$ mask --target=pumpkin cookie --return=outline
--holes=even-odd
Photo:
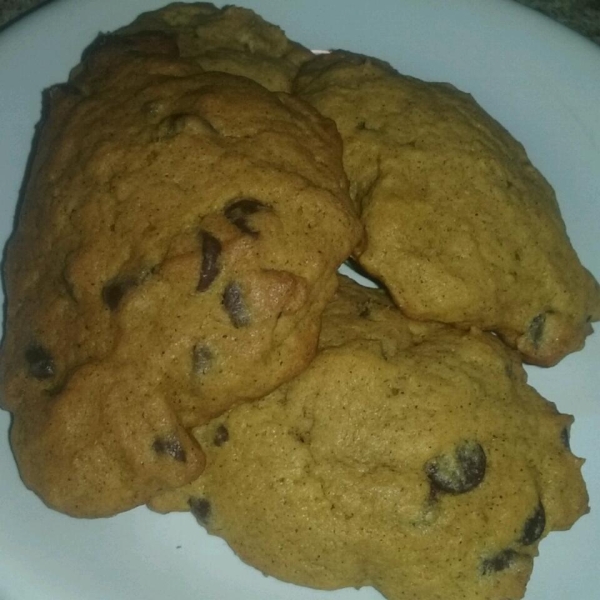
[[[553,190],[528,159],[524,149],[468,95],[447,84],[428,83],[400,75],[384,62],[344,51],[318,57],[301,67],[295,90],[325,115],[335,120],[344,142],[344,163],[367,235],[365,250],[358,258],[362,267],[386,285],[399,307],[411,318],[434,320],[497,332],[507,343],[518,349],[526,361],[548,367],[584,345],[585,338],[592,330],[590,323],[600,318],[600,290],[595,279],[580,263],[566,233]]]
[[[490,335],[410,322],[381,293],[344,281],[324,314],[319,354],[306,371],[259,402],[243,405],[193,431],[207,455],[207,468],[196,482],[154,498],[150,505],[159,511],[190,510],[210,533],[223,537],[243,560],[270,575],[298,584],[327,589],[373,585],[390,600],[411,599],[515,600],[523,596],[540,539],[552,530],[569,528],[587,509],[587,493],[580,472],[581,462],[568,449],[568,430],[573,418],[560,413],[526,384],[526,375],[516,355]]]
[[[13,412],[12,442],[23,480],[51,506],[74,515],[105,516],[144,502],[158,491],[193,479],[202,470],[203,454],[184,428],[204,423],[239,402],[261,397],[302,370],[315,354],[321,313],[337,286],[335,271],[361,237],[361,228],[350,207],[341,160],[341,143],[332,123],[290,95],[272,93],[252,81],[222,73],[204,73],[197,65],[178,58],[172,40],[154,34],[100,39],[70,82],[48,90],[47,109],[16,229],[8,247],[5,268],[7,315],[1,358],[3,405]]]
[[[280,28],[266,21],[249,9],[232,6],[218,8],[210,3],[181,3],[177,2],[157,10],[141,14],[129,25],[119,30],[118,33],[130,34],[145,31],[162,31],[173,35],[183,56],[191,59],[208,71],[220,71],[251,78],[273,91],[290,91],[291,85],[299,66],[314,56],[308,49],[288,39]]]

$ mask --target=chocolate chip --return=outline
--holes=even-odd
[[[533,343],[534,347],[537,348],[542,340],[543,337],[546,318],[546,313],[541,313],[533,318],[529,326],[528,334]]]
[[[45,348],[39,345],[31,345],[25,352],[25,358],[28,364],[28,371],[31,376],[37,379],[47,379],[53,377],[55,374],[55,366],[53,358]]]
[[[570,444],[570,435],[569,430],[566,426],[561,430],[560,437],[562,442],[565,447],[569,450],[571,449]]]
[[[221,424],[215,431],[213,441],[214,445],[220,447],[229,440],[229,434],[228,430],[225,426]]]
[[[475,488],[483,481],[486,468],[486,455],[480,444],[473,441],[465,441],[458,445],[453,453],[439,456],[427,462],[425,466],[426,473],[432,484],[441,491],[453,494],[459,494],[467,492]]]
[[[253,198],[243,198],[235,201],[226,207],[224,213],[226,218],[242,232],[255,238],[259,236],[259,232],[248,224],[248,216],[263,210],[270,210],[270,208],[263,203]]]
[[[506,549],[494,556],[483,560],[481,568],[483,574],[487,575],[499,572],[507,569],[513,564],[518,555],[514,550]]]
[[[131,278],[114,279],[103,286],[102,293],[102,298],[104,303],[111,311],[115,311],[118,307],[122,299],[129,289],[135,286],[137,282],[135,279]]]
[[[248,310],[244,301],[242,291],[238,282],[231,282],[226,287],[223,294],[222,304],[227,312],[234,327],[238,328],[246,326],[250,324],[250,316]]]
[[[197,292],[203,292],[207,290],[220,273],[220,256],[222,249],[221,242],[211,234],[205,231],[201,231],[200,234],[202,238],[202,263],[200,277],[197,287]]]
[[[188,504],[192,513],[200,524],[206,524],[210,516],[211,511],[211,507],[210,503],[207,499],[193,496],[188,499]]]
[[[544,531],[546,522],[545,510],[541,502],[540,502],[531,516],[527,520],[524,525],[521,537],[519,541],[524,545],[531,545],[540,539]]]
[[[209,371],[213,358],[213,354],[208,346],[203,344],[196,344],[192,350],[192,369],[194,374],[199,375],[204,375]]]
[[[186,462],[186,453],[179,440],[173,435],[162,437],[157,437],[152,444],[152,449],[158,454],[166,454],[177,461],[182,462]]]

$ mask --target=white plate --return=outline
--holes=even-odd
[[[244,0],[240,2],[282,26],[291,37],[312,48],[345,48],[385,58],[402,71],[425,79],[449,81],[470,92],[525,145],[532,159],[555,187],[574,244],[585,264],[600,276],[600,51],[596,46],[539,15],[505,0],[457,0],[445,3],[433,0],[294,0]],[[143,508],[109,519],[91,521],[71,519],[48,509],[20,483],[7,442],[9,414],[0,413],[0,600],[246,600],[373,599],[381,597],[372,589],[321,592],[279,583],[242,564],[220,539],[208,537],[189,515],[158,516]],[[160,6],[164,0],[58,0],[0,33],[0,239],[5,240],[11,229],[14,210],[33,131],[40,109],[40,90],[53,83],[63,81],[85,47],[100,30],[110,30],[131,20],[138,12]],[[600,597],[600,443],[600,333],[590,339],[584,352],[573,355],[551,370],[529,369],[532,383],[564,412],[574,413],[577,419],[572,432],[573,451],[588,458],[584,471],[589,487],[593,512],[581,519],[569,533],[553,533],[543,542],[526,598],[530,600],[594,600]]]

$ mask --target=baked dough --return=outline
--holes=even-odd
[[[582,462],[568,450],[568,431],[573,417],[561,414],[526,383],[526,375],[517,356],[491,335],[411,322],[400,314],[382,292],[344,281],[324,314],[319,354],[307,370],[259,402],[242,405],[193,432],[207,453],[207,468],[196,482],[153,498],[150,506],[158,511],[190,510],[210,533],[223,537],[243,560],[270,575],[295,583],[325,589],[373,585],[390,600],[515,600],[523,596],[540,538],[552,530],[569,528],[587,509],[588,498],[580,470]]]
[[[307,48],[289,40],[278,26],[269,23],[250,9],[233,6],[218,8],[210,3],[171,3],[158,10],[143,13],[127,26],[117,32],[128,34],[146,31],[161,31],[173,35],[183,56],[191,59],[208,71],[221,71],[250,78],[260,83],[272,91],[291,91],[291,86],[299,66],[314,56]]]
[[[336,122],[344,143],[344,163],[353,196],[366,229],[367,243],[358,260],[365,270],[386,285],[399,307],[411,318],[432,320],[497,332],[507,343],[518,349],[526,361],[548,367],[570,352],[583,348],[585,338],[592,330],[590,323],[600,318],[600,288],[590,273],[581,265],[567,235],[552,188],[530,162],[523,148],[468,95],[447,84],[429,83],[401,75],[380,60],[340,51],[316,58],[302,67],[294,86],[299,95]]]
[[[5,268],[7,303],[6,331],[1,352],[2,402],[13,414],[12,443],[23,480],[52,507],[79,516],[109,515],[144,502],[157,491],[192,480],[202,470],[203,454],[185,428],[205,422],[239,402],[258,398],[303,370],[316,351],[321,312],[337,286],[335,271],[360,239],[361,227],[351,209],[341,162],[341,143],[333,125],[305,103],[288,95],[272,93],[252,81],[222,73],[204,73],[197,65],[178,58],[176,45],[166,36],[153,33],[98,39],[69,83],[49,89],[44,120],[16,230],[8,246]]]

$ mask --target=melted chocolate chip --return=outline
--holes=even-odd
[[[519,541],[524,545],[530,545],[538,541],[544,532],[546,521],[545,510],[541,502],[540,502],[531,516],[527,520],[524,525],[521,537]]]
[[[122,299],[129,289],[135,286],[137,282],[132,278],[126,278],[122,279],[116,279],[109,282],[102,288],[102,299],[105,304],[111,311],[115,311],[118,307]]]
[[[220,256],[222,249],[221,242],[211,234],[205,231],[201,231],[202,243],[202,263],[199,281],[196,289],[199,293],[206,291],[220,273]]]
[[[47,379],[53,377],[55,374],[55,366],[53,358],[45,348],[39,345],[31,345],[25,352],[25,359],[28,364],[28,371],[31,376],[37,379]]]
[[[471,441],[465,441],[458,445],[453,453],[439,456],[427,462],[425,466],[426,473],[431,482],[438,490],[453,494],[459,494],[467,492],[478,486],[484,479],[486,467],[486,454],[479,443]]]
[[[538,347],[543,337],[546,318],[546,313],[541,313],[533,318],[529,326],[528,334],[533,343],[534,347]]]
[[[179,440],[173,435],[162,437],[157,437],[152,445],[152,449],[158,454],[167,455],[179,462],[186,462],[186,453]]]
[[[213,358],[213,354],[208,346],[203,344],[196,344],[192,350],[192,369],[194,374],[199,375],[205,375],[210,369]]]
[[[188,500],[188,504],[192,513],[197,520],[201,524],[206,524],[210,516],[211,511],[211,507],[210,503],[207,499],[198,497],[191,496]]]
[[[228,430],[225,426],[221,424],[215,431],[213,441],[214,445],[220,447],[229,440],[229,434]]]
[[[569,450],[571,449],[570,444],[570,435],[569,430],[566,426],[561,430],[560,437],[562,442],[565,447]]]
[[[490,558],[483,560],[481,568],[483,574],[487,575],[499,572],[507,569],[513,564],[518,555],[514,550],[507,549]]]
[[[263,210],[271,210],[265,204],[255,199],[249,198],[243,198],[235,201],[225,208],[224,214],[226,218],[242,232],[255,238],[259,236],[259,232],[251,227],[248,222],[248,216]]]
[[[250,324],[250,316],[243,298],[241,287],[238,282],[231,282],[226,287],[223,294],[222,303],[223,306],[227,312],[234,327],[239,328],[246,326]]]

